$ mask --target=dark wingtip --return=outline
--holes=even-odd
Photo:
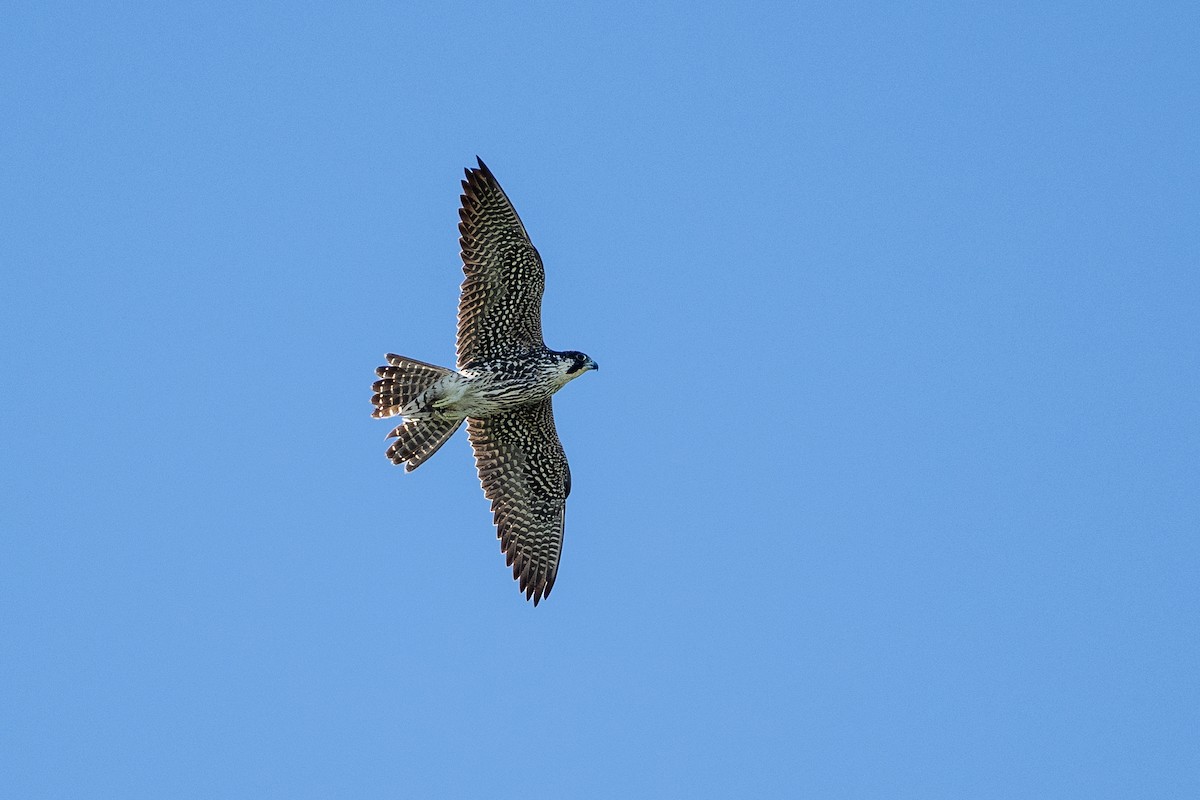
[[[493,182],[496,180],[492,172],[482,159],[477,156],[476,159],[478,166],[478,168],[468,171],[477,174],[483,178]]]
[[[475,184],[483,185],[485,181],[496,181],[490,170],[482,160],[477,156],[476,159],[478,166],[477,168],[468,167],[464,169],[467,180],[462,182],[463,188],[467,195],[471,194]],[[467,198],[465,194],[461,199],[465,202]]]

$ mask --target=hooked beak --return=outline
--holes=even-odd
[[[597,363],[593,360],[589,359],[588,363],[587,368],[591,370],[598,370],[599,368]]]

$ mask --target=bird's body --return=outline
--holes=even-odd
[[[513,207],[487,167],[480,160],[478,169],[467,169],[459,224],[465,276],[459,306],[457,371],[389,353],[387,365],[378,367],[373,399],[375,417],[403,416],[404,422],[388,435],[397,440],[387,449],[388,458],[410,471],[425,463],[466,420],[481,483],[492,507],[501,549],[527,597],[537,604],[553,588],[561,552],[565,503],[571,487],[569,468],[554,426],[550,397],[574,378],[598,366],[579,351],[551,351],[542,340],[540,307],[545,278],[541,260]]]
[[[397,412],[407,421],[423,421],[432,419],[459,420],[466,418],[486,419],[528,404],[545,400],[583,372],[575,353],[560,353],[544,349],[543,351],[480,362],[443,376]]]

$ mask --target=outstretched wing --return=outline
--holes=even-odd
[[[544,347],[541,324],[541,303],[544,287],[544,270],[542,262],[513,206],[488,168],[480,159],[478,169],[467,169],[460,209],[460,243],[465,279],[461,287],[457,339],[457,362],[460,369],[476,362]]]
[[[484,419],[468,418],[468,430],[483,491],[491,503],[501,548],[521,589],[536,605],[553,588],[560,559],[563,538],[565,502],[570,490],[570,474],[567,460],[555,428],[550,398],[542,402]]]

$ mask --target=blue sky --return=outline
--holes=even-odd
[[[1068,798],[1199,796],[1200,570],[1199,14],[1191,4],[634,4],[174,4],[8,6],[0,30],[0,141],[3,502],[0,506],[0,795],[26,798],[587,797]],[[556,417],[574,474],[563,565],[553,595],[535,610],[504,568],[464,435],[409,476],[384,459],[386,424],[370,419],[369,385],[385,351],[451,364],[459,270],[456,223],[460,171],[479,154],[508,189],[548,266],[543,328],[552,347],[584,350],[603,366],[557,396]]]

